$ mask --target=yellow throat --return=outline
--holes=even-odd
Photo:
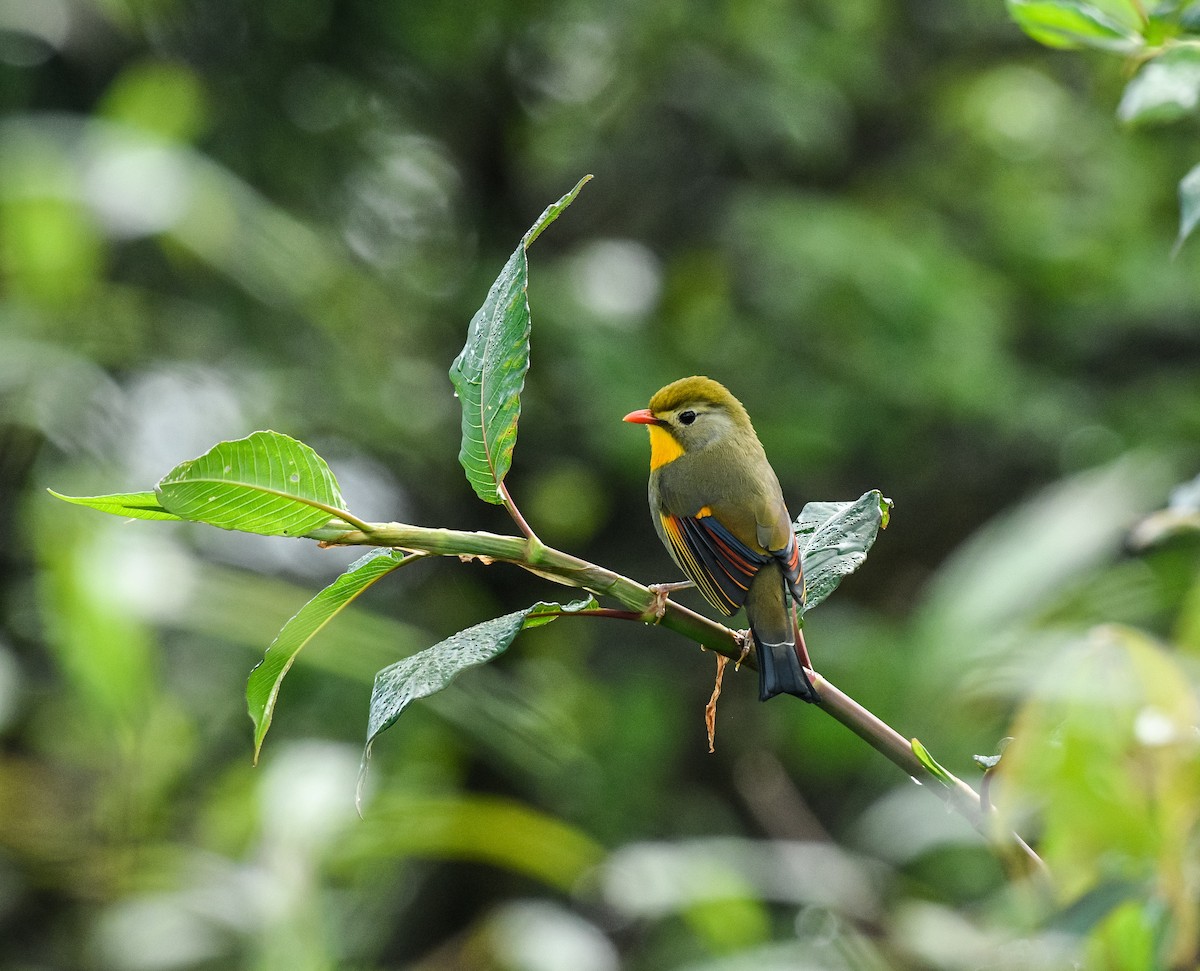
[[[675,460],[684,454],[683,448],[669,432],[660,426],[656,425],[648,425],[651,446],[650,467],[652,471],[661,467]]]

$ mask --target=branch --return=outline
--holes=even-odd
[[[358,545],[383,546],[487,562],[507,562],[558,584],[579,588],[620,602],[626,611],[605,610],[595,611],[598,615],[651,623],[659,601],[652,589],[617,573],[551,547],[532,543],[525,537],[388,523],[367,525],[368,529],[346,531],[328,525],[308,535],[325,546]],[[987,822],[987,814],[976,791],[970,785],[946,771],[937,776],[914,754],[912,743],[813,670],[808,674],[820,698],[819,707],[869,744],[918,783],[944,795],[946,801],[1009,858],[1020,860],[1022,868],[1046,877],[1047,871],[1038,854],[1015,833],[995,834]],[[741,640],[733,630],[668,599],[658,623],[730,659],[741,659]],[[753,652],[744,662],[755,669],[758,663]]]

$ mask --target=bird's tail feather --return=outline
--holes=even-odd
[[[780,693],[789,693],[810,702],[818,702],[819,698],[806,673],[802,661],[807,659],[792,606],[786,594],[782,571],[772,564],[763,568],[750,586],[746,602],[747,616],[757,651],[759,672],[760,699],[764,701]]]
[[[793,641],[776,642],[764,641],[752,627],[758,655],[760,691],[760,700],[764,701],[780,693],[789,693],[810,702],[818,702],[818,697],[799,659],[796,645]]]

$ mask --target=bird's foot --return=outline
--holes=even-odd
[[[668,600],[671,593],[694,586],[691,580],[665,583],[651,584],[648,588],[654,595],[654,600],[650,607],[642,614],[644,622],[656,624],[661,621],[665,613]]]
[[[741,665],[748,656],[753,645],[753,638],[750,629],[740,630],[734,633],[740,650],[740,654],[735,663],[735,671],[739,671]]]

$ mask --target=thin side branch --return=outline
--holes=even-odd
[[[513,500],[505,482],[498,481],[496,488],[503,501],[504,505],[514,522],[528,540],[540,547],[541,543]]]

